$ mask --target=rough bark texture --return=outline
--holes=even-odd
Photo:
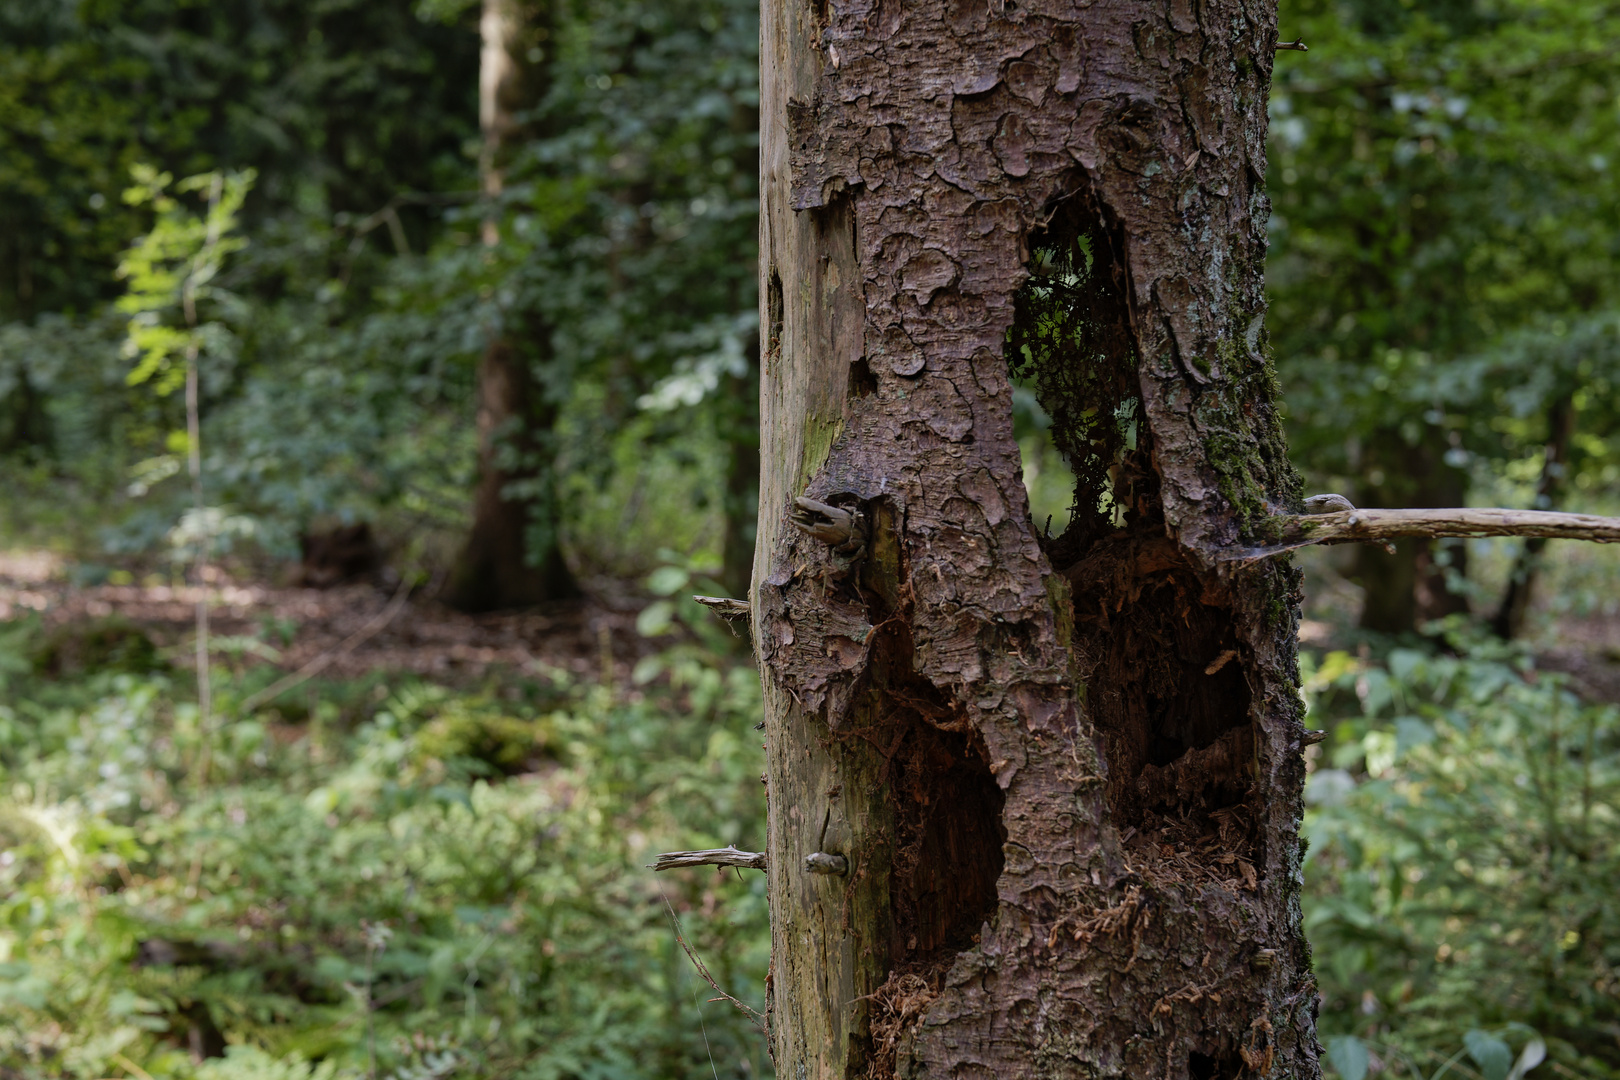
[[[1263,325],[1265,110],[1276,15],[1267,0],[849,0],[766,0],[763,25],[762,489],[752,614],[767,696],[772,1039],[778,1072],[793,1079],[869,1076],[1316,1077],[1315,1002],[1298,903],[1302,724],[1296,682],[1297,575],[1281,559],[1242,564],[1229,551],[1263,541],[1267,517],[1301,509],[1279,432]],[[1040,536],[1030,522],[1011,419],[1010,367],[1031,381],[1075,454],[1077,509],[1063,536]],[[833,548],[793,528],[788,516],[799,495],[860,512],[857,535]],[[803,859],[817,850],[848,858],[846,877],[808,874]],[[1057,311],[1074,333],[1049,333]]]
[[[751,581],[760,477],[758,393],[761,348],[759,334],[752,334],[743,352],[748,366],[745,375],[728,377],[728,403],[723,409],[724,435],[727,459],[723,509],[722,565],[721,581],[734,597],[747,593]]]
[[[531,349],[545,348],[548,336],[542,319],[530,319],[528,342],[515,340],[511,326],[492,333],[478,370],[479,480],[473,507],[473,526],[445,587],[447,601],[463,610],[482,611],[525,606],[578,596],[579,590],[563,558],[555,516],[547,440],[558,412],[533,376]],[[528,52],[549,36],[542,8],[516,0],[484,0],[480,23],[482,42],[480,65],[481,184],[487,197],[501,195],[506,152],[524,132],[519,115],[539,100],[544,88],[544,67],[527,61]],[[500,242],[498,226],[492,217],[483,224],[483,243],[491,248]]]

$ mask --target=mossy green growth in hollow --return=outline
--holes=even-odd
[[[797,488],[802,491],[813,475],[826,463],[832,447],[845,428],[843,416],[821,417],[812,413],[806,416],[803,432],[803,450],[799,470]]]
[[[1054,617],[1055,630],[1060,646],[1066,650],[1071,649],[1074,629],[1074,619],[1072,589],[1067,579],[1056,573],[1048,573],[1045,577],[1044,583]]]

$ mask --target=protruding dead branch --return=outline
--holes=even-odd
[[[693,600],[728,622],[747,619],[750,614],[750,605],[748,601],[731,598],[699,595],[693,595]]]
[[[1447,508],[1439,509],[1356,509],[1279,519],[1290,546],[1325,543],[1376,542],[1404,538],[1519,536],[1575,539],[1601,543],[1620,542],[1620,518],[1571,513],[1495,508]]]
[[[656,856],[655,862],[649,866],[655,871],[677,868],[712,865],[764,870],[768,867],[766,853],[742,851],[733,845],[726,848],[662,853]]]

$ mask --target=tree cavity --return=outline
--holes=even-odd
[[[1112,820],[1129,846],[1152,844],[1228,865],[1237,857],[1252,866],[1257,829],[1255,739],[1243,644],[1235,635],[1231,603],[1219,583],[1200,575],[1166,531],[1149,427],[1143,409],[1122,234],[1084,191],[1061,204],[1030,240],[1029,277],[1017,293],[1005,350],[1013,385],[1034,398],[1049,421],[1050,443],[1074,477],[1068,523],[1057,535],[1035,523],[1052,568],[1069,580],[1073,607],[1075,659],[1087,686],[1085,702],[1107,766],[1107,795]]]

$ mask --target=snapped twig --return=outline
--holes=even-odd
[[[677,941],[699,974],[721,998],[729,1002],[748,1017],[762,1033],[769,1034],[765,1016],[720,987],[701,959],[684,938],[678,917],[667,895],[663,893],[660,885],[660,892],[672,923],[672,927]]]
[[[748,601],[731,598],[699,595],[693,595],[692,599],[707,608],[717,616],[726,622],[728,628],[736,637],[738,623],[742,624],[745,633],[749,631],[749,622],[751,607]]]
[[[707,608],[717,616],[728,621],[747,618],[750,613],[750,605],[748,601],[731,598],[699,595],[693,595],[692,599]]]
[[[714,866],[748,868],[762,870],[767,868],[767,853],[742,851],[733,845],[725,848],[661,853],[655,857],[655,862],[649,865],[655,872],[676,868],[712,865]]]

